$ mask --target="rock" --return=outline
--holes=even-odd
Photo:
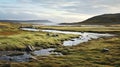
[[[25,53],[23,52],[14,52],[16,53],[11,53],[8,55],[6,56],[16,56],[23,55]]]
[[[26,51],[28,52],[36,50],[35,49],[32,45],[28,45],[27,47],[26,45]]]
[[[45,34],[48,36],[56,37],[60,36],[58,34],[54,34],[50,35],[50,33]]]
[[[9,61],[12,61],[14,59],[11,57],[10,56]]]
[[[30,56],[29,59],[32,60],[38,61],[38,59],[36,57],[32,56]]]
[[[53,34],[52,37],[58,37],[60,35],[56,34]]]
[[[50,36],[50,33],[45,34],[48,36]]]
[[[76,37],[76,38],[80,38],[78,37],[80,36]]]
[[[76,41],[72,39],[71,41]]]
[[[38,59],[36,57],[32,56],[30,56],[29,59]]]
[[[103,48],[101,52],[105,53],[103,52],[109,52],[109,49],[107,48]]]

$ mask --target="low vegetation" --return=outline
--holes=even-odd
[[[115,33],[115,34],[120,32],[120,27],[119,26],[117,27],[81,27],[77,26],[79,27],[75,26],[40,26],[42,27],[38,27],[36,28],[45,29],[53,29],[60,30],[69,31],[73,31],[86,32],[93,32],[106,33]]]
[[[9,46],[13,46],[14,45],[12,44],[17,45],[13,47],[18,47],[18,46],[22,48],[25,46],[23,45],[29,44],[41,47],[53,47],[53,43],[55,48],[56,46],[56,50],[54,51],[60,52],[64,55],[60,56],[51,55],[47,56],[36,56],[37,60],[32,60],[29,62],[16,62],[0,61],[0,67],[120,67],[120,47],[120,28],[118,27],[105,27],[101,28],[93,27],[63,27],[65,26],[59,27],[55,27],[57,26],[51,27],[52,26],[47,27],[43,26],[38,28],[45,29],[56,29],[61,30],[78,31],[86,31],[99,32],[112,33],[117,34],[117,36],[106,38],[100,38],[96,40],[88,41],[90,42],[80,44],[75,46],[70,47],[66,46],[59,46],[59,42],[61,45],[61,40],[68,39],[74,36],[75,35],[72,35],[58,34],[58,37],[53,37],[49,36],[49,38],[46,34],[48,33],[42,32],[35,32],[19,31],[17,35],[15,34],[5,35],[1,34],[0,36],[2,36],[0,40],[0,42],[3,42],[3,44],[0,45],[0,47],[4,48],[4,46],[6,43],[4,44],[4,41],[6,41]],[[102,51],[105,49],[107,49],[107,51]],[[50,35],[53,35],[53,33],[50,33]],[[11,44],[11,45],[9,44],[10,42]],[[8,50],[8,47],[7,48]]]
[[[36,61],[34,60],[30,62],[20,63],[13,62],[11,63],[12,62],[7,62],[7,63],[3,61],[1,61],[1,67],[6,67],[4,66],[9,67],[9,66],[13,67],[17,67],[15,66],[20,67],[120,67],[120,57],[119,59],[120,53],[119,54],[120,48],[120,37],[113,37],[109,38],[101,38],[97,40],[89,41],[91,42],[81,44],[76,46],[70,47],[62,47],[57,49],[56,51],[62,52],[65,55],[61,56],[52,56],[54,55],[48,56],[37,56],[38,60]],[[110,50],[106,52],[102,52],[103,48],[109,49]]]
[[[1,37],[0,38],[0,42],[1,46],[0,44],[0,50],[7,50],[25,48],[26,45],[32,45],[38,47],[44,48],[53,47],[61,46],[62,45],[62,41],[67,40],[65,39],[70,39],[74,37],[77,37],[77,35],[72,35],[60,34],[59,33],[57,37],[49,36],[45,35],[48,33],[42,32],[29,32],[23,31],[19,34],[6,36],[2,35],[0,35]],[[53,35],[53,33],[50,34]]]
[[[66,35],[68,34],[60,34],[54,33],[50,33],[48,34],[50,35],[46,35],[49,33],[44,32],[35,32],[25,31],[19,30],[19,27],[16,27],[12,25],[11,28],[9,24],[7,24],[5,25],[10,27],[1,29],[0,34],[0,50],[18,50],[25,49],[26,45],[32,45],[36,47],[47,48],[52,47],[56,47],[61,46],[63,41],[69,39],[70,39],[74,37],[78,37],[78,35],[74,35],[70,34]],[[57,36],[52,36],[54,35],[59,35]]]

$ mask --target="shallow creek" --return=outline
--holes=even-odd
[[[66,31],[52,30],[43,30],[28,28],[21,28],[22,30],[33,31],[39,31],[48,32],[57,33],[70,34],[74,34],[81,35],[77,38],[74,38],[70,40],[64,41],[63,42],[63,46],[71,46],[79,44],[84,42],[88,42],[88,41],[93,39],[97,39],[101,37],[106,37],[115,36],[111,34],[96,33],[84,32],[74,32]],[[14,55],[12,56],[6,55],[10,53],[10,51],[3,51],[5,52],[1,51],[0,52],[1,56],[0,54],[0,60],[12,61],[17,62],[28,62],[32,56],[30,53],[23,52],[23,54],[19,55]],[[47,56],[53,54],[57,55],[61,55],[63,54],[56,52],[51,52],[56,49],[55,48],[49,48],[45,49],[35,50],[35,51],[31,53],[37,56]],[[13,51],[12,51],[13,53],[15,52]]]

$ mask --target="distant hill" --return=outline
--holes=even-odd
[[[21,23],[25,23],[36,24],[40,24],[47,25],[52,24],[54,23],[48,20],[0,20],[0,22],[8,22]]]
[[[105,14],[97,16],[95,16],[86,20],[81,22],[71,23],[70,24],[66,23],[62,23],[63,26],[64,24],[67,25],[109,25],[116,24],[120,24],[120,13],[116,13],[118,14]]]
[[[0,20],[0,22],[50,22],[52,21],[46,20]]]

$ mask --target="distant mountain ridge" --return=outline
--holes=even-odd
[[[116,13],[118,14],[106,14],[95,16],[86,20],[81,22],[71,23],[62,23],[63,26],[64,24],[67,25],[107,25],[116,24],[120,24],[120,13]]]
[[[46,20],[0,20],[0,22],[50,22],[52,21]]]

